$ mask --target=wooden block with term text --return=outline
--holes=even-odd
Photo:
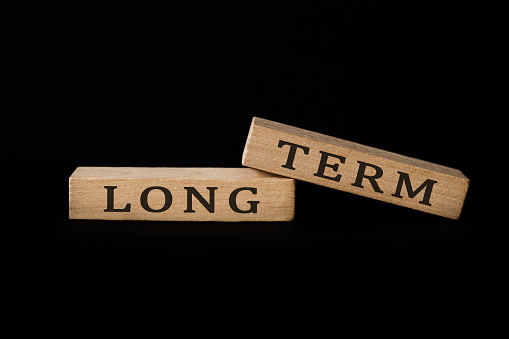
[[[294,215],[295,180],[248,168],[151,168],[129,167],[78,167],[69,179],[69,219],[135,220],[196,221],[291,221]]]
[[[318,133],[255,117],[252,122],[243,155],[242,165],[340,190],[454,219],[459,218],[470,181],[459,170],[367,146]]]

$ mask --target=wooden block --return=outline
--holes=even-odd
[[[126,167],[78,167],[69,179],[69,219],[137,220],[198,221],[291,221],[294,215],[295,180],[248,168],[148,168]]]
[[[348,192],[438,215],[458,220],[460,215],[470,181],[459,170],[425,161],[382,150],[318,133],[255,117],[252,122],[243,155],[242,165]]]

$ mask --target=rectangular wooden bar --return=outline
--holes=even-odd
[[[243,154],[242,165],[340,190],[454,219],[459,218],[469,185],[469,179],[458,170],[448,167],[386,151],[314,132],[260,118],[254,117],[251,126]]]
[[[69,179],[69,219],[137,220],[200,221],[291,221],[294,215],[295,183],[292,179],[248,168],[151,168],[129,167],[78,167]]]

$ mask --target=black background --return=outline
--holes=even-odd
[[[501,310],[504,243],[491,206],[496,183],[482,163],[492,155],[480,134],[488,131],[492,120],[480,110],[478,59],[473,54],[481,42],[473,7],[448,3],[387,3],[367,1],[298,5],[180,5],[162,1],[151,3],[39,5],[5,11],[10,20],[4,22],[2,78],[7,122],[4,126],[4,157],[31,190],[18,192],[26,204],[13,228],[21,232],[7,258],[15,273],[11,275],[20,314],[46,320],[36,326],[50,326],[56,322],[74,324],[80,330],[121,318],[121,327],[130,327],[149,314],[152,324],[172,327],[190,319],[189,331],[202,327],[228,328],[242,320],[249,323],[243,330],[251,332],[275,321],[287,330],[304,328],[314,318],[323,326],[355,323],[360,334],[372,325],[372,320],[382,318],[395,327],[413,320],[421,321],[416,333],[438,323],[459,320],[460,328],[467,329],[485,314],[495,323],[506,314]],[[301,182],[297,182],[296,220],[289,223],[204,223],[68,221],[68,178],[77,166],[238,167],[253,115],[457,168],[472,180],[460,221],[456,221]]]

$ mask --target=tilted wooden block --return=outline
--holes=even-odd
[[[295,180],[248,168],[154,168],[120,167],[78,167],[69,179],[69,219],[137,220],[198,221],[291,221],[294,215]]]
[[[469,180],[459,170],[425,161],[382,150],[318,133],[255,117],[252,122],[243,155],[242,164],[246,166],[340,190],[458,220],[460,215],[469,184]]]

